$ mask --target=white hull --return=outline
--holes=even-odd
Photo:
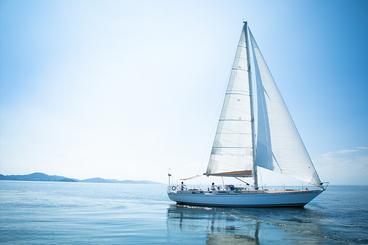
[[[303,191],[254,191],[239,193],[214,193],[208,192],[198,193],[194,193],[187,191],[169,192],[168,195],[171,200],[179,204],[198,206],[231,207],[303,207],[322,192],[324,190],[305,190]]]

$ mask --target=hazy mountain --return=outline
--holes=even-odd
[[[122,180],[110,179],[106,179],[98,177],[94,178],[91,178],[80,180],[80,182],[84,182],[101,183],[116,183],[133,184],[159,184],[156,182],[144,180]]]
[[[0,174],[0,180],[10,180],[29,181],[52,181],[71,182],[77,182],[78,180],[62,176],[54,175],[48,175],[43,173],[37,172],[34,173],[25,175],[4,175]]]
[[[55,175],[48,175],[44,173],[36,172],[35,173],[24,175],[4,175],[0,174],[0,180],[8,180],[29,181],[49,181],[70,182],[78,182],[99,183],[115,183],[136,184],[159,184],[159,183],[151,181],[143,180],[126,180],[106,179],[98,177],[85,179],[81,180]]]
[[[91,178],[80,180],[80,182],[84,182],[99,183],[119,183],[119,180],[113,179],[106,179],[98,177],[94,177],[96,178]]]

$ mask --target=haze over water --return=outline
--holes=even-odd
[[[368,186],[331,186],[303,209],[241,209],[197,208],[175,205],[166,197],[166,186],[162,185],[103,184],[83,183],[35,182],[0,181],[0,243],[5,244],[228,244],[233,243],[256,244],[273,243],[292,244],[299,243],[318,244],[322,243],[335,244],[351,243],[362,244],[368,243]]]

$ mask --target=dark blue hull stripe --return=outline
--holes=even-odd
[[[308,203],[298,203],[280,204],[266,204],[248,205],[236,205],[228,204],[230,205],[222,204],[224,205],[218,204],[209,204],[195,203],[181,202],[177,202],[178,205],[185,205],[196,206],[213,207],[217,207],[242,208],[261,208],[280,207],[303,207]]]

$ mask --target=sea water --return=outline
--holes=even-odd
[[[165,185],[79,183],[0,181],[0,243],[5,244],[297,244],[368,244],[368,186],[331,186],[303,209],[299,208],[272,208],[268,209],[232,208],[205,208],[182,206],[177,206],[167,198]]]

